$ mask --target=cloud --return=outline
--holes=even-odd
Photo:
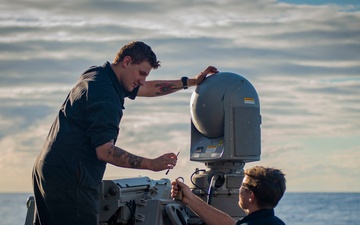
[[[360,48],[358,23],[360,16],[357,6],[334,4],[321,5],[291,4],[270,0],[244,1],[240,4],[236,0],[216,1],[156,1],[79,1],[48,2],[44,1],[11,1],[5,0],[0,8],[0,117],[0,158],[3,168],[12,168],[20,174],[27,174],[63,100],[82,72],[92,65],[101,65],[106,61],[111,61],[121,46],[131,40],[142,40],[151,45],[163,66],[152,72],[149,79],[178,79],[182,76],[194,76],[208,65],[216,65],[219,70],[239,73],[248,79],[255,87],[260,97],[262,120],[262,160],[254,163],[281,166],[290,172],[290,190],[302,190],[297,187],[309,177],[314,180],[327,173],[340,174],[335,167],[327,166],[336,164],[336,157],[342,155],[341,147],[333,151],[326,159],[327,163],[319,163],[327,153],[328,145],[320,142],[312,143],[310,137],[320,140],[331,138],[340,142],[346,137],[359,136],[360,88]],[[182,148],[180,165],[187,167],[186,175],[202,164],[192,162],[187,166],[190,140],[190,115],[189,103],[192,89],[161,98],[139,98],[134,101],[127,100],[117,144],[139,155],[154,157],[166,151],[177,151]],[[358,139],[352,138],[341,161],[351,161],[351,157],[359,149],[353,146],[360,145]],[[115,175],[127,171],[110,166],[107,175]],[[319,153],[314,156],[304,155],[308,148]],[[356,175],[347,172],[348,182],[356,180]],[[174,170],[171,176],[177,177],[182,170]],[[22,184],[22,190],[29,190],[29,184]],[[324,173],[311,174],[320,167]],[[140,171],[132,170],[128,173],[135,176]],[[28,166],[22,167],[23,161],[16,159],[23,158]],[[330,178],[323,178],[325,183],[332,183]],[[8,185],[18,185],[18,178]],[[145,172],[154,177],[164,175]],[[6,183],[1,177],[0,184]]]

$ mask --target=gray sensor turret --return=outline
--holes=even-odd
[[[247,162],[260,160],[261,146],[260,135],[260,126],[261,122],[259,98],[255,89],[251,83],[243,77],[237,74],[226,72],[221,72],[207,78],[198,86],[192,95],[190,104],[191,110],[191,154],[190,158],[192,161],[211,162],[229,161],[234,162]]]

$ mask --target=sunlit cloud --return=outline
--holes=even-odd
[[[9,168],[24,176],[30,173],[33,162],[64,99],[82,72],[92,65],[101,65],[106,61],[111,61],[121,46],[129,41],[141,40],[151,45],[162,64],[161,68],[151,72],[149,79],[178,79],[183,76],[194,76],[209,65],[216,65],[220,71],[235,72],[247,78],[255,87],[259,95],[262,119],[262,160],[248,165],[261,164],[281,167],[287,171],[290,191],[317,189],[315,185],[301,189],[299,185],[309,179],[314,182],[321,176],[322,184],[318,189],[347,191],[345,186],[336,187],[330,176],[339,177],[344,170],[360,170],[355,161],[360,143],[355,137],[360,135],[360,57],[359,28],[360,14],[358,4],[325,4],[321,5],[295,4],[272,0],[242,1],[241,5],[236,0],[214,1],[133,1],[83,2],[13,1],[5,0],[0,7],[0,164],[2,169]],[[156,98],[138,98],[134,101],[127,100],[117,145],[139,155],[155,157],[165,152],[182,150],[179,166],[187,168],[173,170],[171,176],[175,177],[182,173],[190,174],[197,167],[204,167],[203,163],[189,162],[190,128],[190,97],[194,88],[168,96]],[[105,176],[114,176],[124,173],[130,176],[145,174],[159,178],[165,174],[133,170],[129,171],[109,166]],[[351,190],[360,190],[360,184],[353,173],[347,172],[347,182],[354,182]],[[10,191],[11,184],[24,186],[18,190],[30,190],[30,186],[15,179],[2,191]],[[343,145],[329,152],[328,139],[336,140]],[[7,183],[11,175],[0,179],[0,184]],[[347,165],[335,165],[338,159]],[[334,189],[325,189],[328,183]],[[345,139],[351,144],[344,147]],[[319,171],[315,176],[313,170]]]

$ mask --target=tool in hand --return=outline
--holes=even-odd
[[[175,196],[175,200],[179,200],[182,201],[183,195],[183,193],[181,188],[178,184],[177,186],[178,190],[178,193],[176,197]],[[175,180],[180,180],[178,179],[182,180],[183,184],[184,182],[184,178],[183,177],[179,177]]]
[[[166,175],[169,173],[170,169],[168,169],[166,173]],[[176,156],[179,156],[180,151],[179,151]]]

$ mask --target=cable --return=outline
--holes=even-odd
[[[207,195],[208,192],[206,191],[202,188],[198,186],[194,183],[192,179],[194,174],[200,172],[201,171],[202,172],[206,172],[206,170],[202,169],[204,170],[197,170],[192,173],[190,177],[190,180],[191,182],[194,186],[202,191]]]
[[[211,205],[212,203],[212,198],[215,187],[216,181],[218,177],[219,176],[214,176],[216,175],[212,176],[211,181],[209,187],[207,198],[207,204]]]
[[[135,205],[135,201],[134,200],[130,200],[130,202],[126,202],[126,205],[131,213],[133,221],[137,220],[135,218],[135,212],[133,208],[130,206],[134,206]],[[135,208],[136,210],[136,205]]]

